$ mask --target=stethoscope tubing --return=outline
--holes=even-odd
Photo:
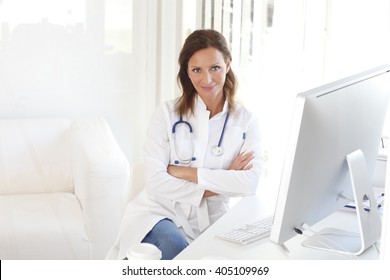
[[[219,156],[223,154],[223,149],[222,145],[223,139],[225,133],[226,127],[229,117],[229,112],[227,112],[221,133],[218,143],[218,145],[212,148],[212,152],[215,156]],[[188,121],[184,121],[182,116],[180,116],[179,120],[174,123],[172,127],[172,133],[174,137],[174,141],[176,141],[175,138],[176,129],[179,124],[183,124],[187,126],[189,129],[190,134],[193,135],[193,129],[191,125]],[[189,164],[192,161],[196,160],[196,158],[194,155],[189,159],[181,159],[179,155],[177,154],[178,157],[181,162],[185,164]],[[175,164],[179,164],[179,160],[174,160]],[[214,152],[214,151],[218,151],[219,152]]]
[[[221,147],[223,138],[225,131],[226,126],[229,116],[229,112],[227,112],[226,116],[222,130],[218,144],[218,147]]]
[[[174,134],[176,133],[176,129],[177,125],[182,124],[184,124],[188,126],[189,128],[190,133],[193,133],[193,129],[189,122],[183,120],[182,116],[180,116],[179,120],[175,122],[172,128],[172,133]]]

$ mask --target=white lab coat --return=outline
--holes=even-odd
[[[183,115],[183,119],[189,122],[193,129],[194,153],[196,159],[186,166],[197,167],[198,184],[170,176],[167,172],[167,166],[179,158],[176,154],[172,130],[172,125],[180,119],[173,109],[178,100],[173,100],[161,105],[155,112],[148,130],[144,148],[145,156],[145,163],[146,185],[143,191],[132,201],[128,205],[123,220],[117,245],[119,249],[117,258],[121,259],[125,257],[126,250],[133,245],[140,242],[158,221],[164,218],[168,218],[175,222],[178,227],[182,228],[189,243],[226,212],[228,208],[229,197],[250,195],[254,194],[260,179],[263,159],[262,155],[259,125],[256,117],[242,106],[238,104],[236,112],[230,112],[222,142],[224,154],[220,156],[216,156],[211,153],[211,149],[219,142],[227,111],[227,102],[222,112],[209,119],[209,112],[199,96],[196,101],[195,114],[188,119]],[[253,169],[244,171],[227,170],[234,158],[242,151],[254,151]],[[207,198],[203,198],[205,189],[221,194]],[[181,141],[177,137],[175,141]]]

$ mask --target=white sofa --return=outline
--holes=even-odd
[[[104,259],[117,234],[123,211],[124,201],[127,195],[129,172],[129,164],[116,142],[106,121],[98,117],[77,120],[67,119],[0,119],[0,259]]]

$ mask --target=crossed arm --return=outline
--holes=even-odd
[[[169,165],[167,170],[170,175],[180,179],[188,180],[194,183],[198,183],[197,168]],[[248,170],[252,168],[251,162],[254,158],[254,152],[246,152],[238,155],[233,161],[227,170]],[[204,197],[212,196],[217,194],[211,191],[205,190]]]

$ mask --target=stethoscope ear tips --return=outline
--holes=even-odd
[[[195,161],[196,159],[196,157],[192,157],[191,160],[184,161],[185,164],[189,164],[191,161]],[[178,160],[174,160],[174,164],[177,165],[181,164],[180,163],[180,161]]]

